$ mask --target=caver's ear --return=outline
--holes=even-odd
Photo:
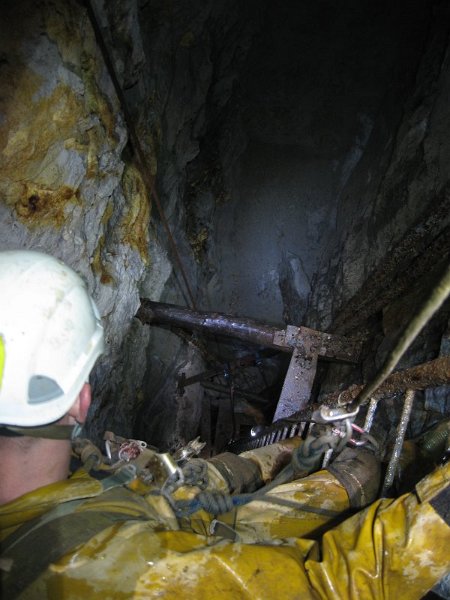
[[[68,414],[81,424],[85,422],[87,417],[88,412],[91,402],[91,388],[89,383],[85,383],[78,396],[75,402],[70,410]]]

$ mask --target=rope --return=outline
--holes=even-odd
[[[208,484],[208,471],[207,462],[202,459],[190,459],[182,468],[184,479],[184,483],[192,486],[196,486],[202,489],[206,488]]]
[[[173,507],[175,510],[177,517],[187,517],[201,510],[203,510],[209,514],[218,515],[230,512],[234,507],[238,505],[238,500],[239,496],[231,496],[223,492],[215,491],[202,491],[191,500],[178,500],[173,502]],[[243,501],[242,504],[247,503]]]
[[[284,501],[279,501],[276,497],[266,496],[269,491],[278,486],[287,483],[300,476],[305,476],[319,467],[324,452],[329,449],[340,445],[341,439],[334,435],[324,435],[317,438],[311,436],[293,453],[291,463],[284,468],[273,481],[254,493],[248,494],[239,494],[232,496],[226,493],[217,491],[202,491],[191,500],[175,500],[167,497],[178,518],[179,517],[188,517],[201,510],[216,516],[229,512],[237,507],[245,505],[254,500],[261,500],[291,506]],[[319,514],[326,514],[320,509],[309,508],[309,512],[315,512]],[[299,510],[308,510],[303,505],[294,503]],[[195,465],[192,472],[194,478],[198,471]],[[182,469],[184,473],[190,462]],[[333,512],[332,517],[336,516]]]
[[[265,488],[253,494],[243,494],[232,496],[223,492],[215,491],[205,491],[200,493],[192,500],[179,500],[171,503],[178,518],[186,518],[201,510],[215,516],[222,515],[238,507],[243,506],[255,500],[278,505],[309,513],[316,514],[329,518],[334,518],[341,514],[339,512],[312,506],[286,499],[268,495],[267,491]]]
[[[132,144],[136,154],[140,168],[141,174],[149,191],[155,202],[164,228],[167,234],[172,251],[181,273],[193,309],[197,310],[196,304],[179,253],[158,195],[155,188],[154,179],[149,176],[146,167],[146,162],[140,141],[135,129],[133,119],[130,112],[123,92],[107,47],[97,20],[95,12],[91,4],[90,0],[84,0],[90,21],[94,31],[96,39],[102,53],[103,58],[121,106]]]
[[[336,446],[336,442],[341,440],[337,436],[331,435],[317,437],[315,438],[311,437],[305,440],[305,442],[294,451],[291,459],[295,474],[301,474],[305,472],[309,473],[319,467],[322,456],[326,451]]]

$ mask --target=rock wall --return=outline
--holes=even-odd
[[[149,334],[131,322],[139,303],[138,286],[146,270],[161,253],[149,229],[150,207],[140,174],[124,151],[127,141],[127,134],[115,95],[86,14],[78,2],[2,2],[0,45],[2,89],[0,103],[0,249],[35,249],[50,253],[66,262],[84,277],[101,313],[105,325],[107,350],[93,374],[95,398],[92,414],[98,421],[96,429],[110,423],[112,411],[116,422],[128,422],[127,412],[133,402],[142,377],[142,358],[126,349],[142,344]]]
[[[427,34],[410,91],[402,103],[385,103],[377,118],[363,154],[353,169],[340,193],[336,227],[315,278],[308,316],[312,325],[321,328],[332,327],[343,334],[358,331],[379,335],[392,341],[415,311],[447,262],[450,252],[449,172],[447,167],[450,148],[447,135],[450,117],[447,104],[450,77],[448,7],[446,2],[435,2],[432,6]],[[427,349],[421,339],[418,343],[422,348],[415,360],[430,358],[436,354],[440,340],[437,336]],[[380,360],[385,353],[385,347],[379,353]]]
[[[363,152],[351,171],[339,195],[336,226],[314,277],[307,318],[312,326],[349,335],[360,335],[364,340],[362,365],[356,369],[342,366],[330,365],[321,387],[322,394],[355,381],[366,381],[373,377],[395,345],[396,340],[430,293],[450,259],[450,196],[448,162],[450,149],[448,133],[450,124],[448,106],[450,67],[450,37],[448,4],[443,1],[429,4],[430,12],[422,49],[408,94],[396,103],[388,94],[376,120]],[[423,330],[398,364],[398,368],[405,368],[434,358],[445,353],[443,342],[446,338],[450,313],[449,300]],[[448,414],[449,387],[445,386],[416,395],[408,436],[416,435],[441,415]],[[381,404],[378,417],[384,431],[393,439],[402,404],[401,398],[394,397]]]
[[[240,147],[233,150],[239,155],[238,168],[226,169],[227,199],[216,209],[211,258],[218,267],[210,285],[210,303],[219,310],[249,315],[278,323],[287,322],[329,328],[342,294],[340,288],[330,285],[343,248],[337,240],[346,240],[349,229],[374,228],[361,197],[375,189],[390,157],[389,140],[394,138],[408,94],[412,91],[431,17],[430,2],[374,2],[370,0],[347,0],[339,6],[332,2],[299,2],[288,0],[282,3],[267,2],[261,27],[247,56],[239,84],[239,99],[233,124],[240,129]],[[358,248],[357,244],[347,249],[346,268],[356,270],[360,257],[373,252],[370,246]],[[347,289],[344,304],[355,292],[369,272],[360,266],[359,275],[349,275],[343,284]],[[361,189],[353,189],[356,173],[361,173]],[[391,205],[403,203],[399,196]]]
[[[201,360],[195,346],[173,335],[143,327],[134,319],[140,295],[185,304],[190,301],[178,271],[174,273],[169,241],[136,165],[121,107],[85,8],[74,0],[64,3],[47,0],[37,4],[27,0],[2,3],[0,65],[5,83],[1,99],[0,139],[1,161],[0,198],[0,248],[37,248],[61,258],[85,277],[105,324],[107,351],[93,372],[94,398],[88,429],[95,438],[107,427],[122,435],[131,435],[137,413],[141,432],[156,443],[183,439],[197,431],[200,399],[178,398],[174,395],[175,377],[182,366],[198,370]],[[200,145],[221,128],[227,104],[232,101],[237,70],[257,26],[258,2],[242,7],[239,2],[191,3],[187,6],[154,1],[142,4],[134,0],[124,2],[95,0],[92,5],[142,145],[149,176],[153,178],[195,297],[202,303],[201,231],[189,203],[188,167],[200,153]]]

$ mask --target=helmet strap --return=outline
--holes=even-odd
[[[0,425],[0,436],[13,437],[23,436],[59,440],[72,439],[74,431],[78,426],[66,425],[58,425],[53,424],[34,427],[19,427],[8,425]]]

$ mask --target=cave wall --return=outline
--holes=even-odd
[[[390,89],[374,122],[373,132],[368,139],[365,149],[339,194],[336,227],[323,254],[313,282],[313,291],[308,309],[308,319],[312,326],[345,334],[360,334],[366,340],[362,368],[348,377],[367,381],[383,363],[399,335],[427,297],[449,260],[450,252],[450,210],[448,161],[450,149],[448,138],[450,114],[448,110],[449,80],[449,8],[446,2],[425,3],[428,16],[421,40],[421,50],[410,85],[402,101],[390,102],[396,89]],[[397,366],[404,368],[434,358],[442,352],[442,340],[448,327],[450,308],[448,300],[439,313],[424,329]],[[332,368],[325,389],[334,387],[348,376],[343,368]],[[444,414],[449,389],[445,387],[435,393],[441,398],[440,409]]]
[[[363,361],[357,368],[330,365],[320,387],[323,394],[354,382],[368,381],[380,369],[404,329],[428,296],[448,263],[450,255],[450,209],[448,160],[450,148],[448,141],[449,121],[449,8],[446,2],[424,3],[426,28],[421,29],[418,59],[408,72],[399,73],[394,80],[402,82],[401,87],[391,86],[383,100],[364,148],[337,195],[336,224],[323,251],[312,281],[312,292],[305,319],[311,326],[348,335],[359,335],[363,341]],[[399,362],[396,368],[406,368],[448,353],[446,342],[449,328],[450,304],[448,300],[438,313],[426,326]],[[421,430],[448,413],[450,386],[442,386],[416,393],[412,417],[408,431],[409,436],[418,435]],[[378,418],[389,439],[393,440],[402,405],[401,397],[393,396],[380,405]]]
[[[141,296],[184,304],[190,301],[179,272],[174,271],[169,241],[134,160],[124,116],[85,9],[80,2],[29,1],[2,3],[0,63],[5,84],[1,99],[1,123],[0,237],[2,249],[29,248],[45,251],[64,260],[85,278],[105,323],[107,351],[93,372],[94,398],[87,431],[98,439],[104,429],[112,429],[122,435],[132,435],[136,420],[157,443],[188,437],[197,430],[201,400],[196,386],[180,399],[174,395],[175,380],[180,368],[197,371],[203,363],[196,346],[167,331],[144,327],[134,318]],[[185,270],[199,305],[202,301],[201,264],[202,231],[185,201],[189,194],[187,167],[198,155],[201,141],[219,126],[226,107],[233,95],[237,66],[242,60],[258,22],[258,3],[219,2],[206,6],[204,2],[168,6],[165,2],[106,2],[95,0],[92,4],[140,139],[150,177],[154,179]],[[210,175],[213,161],[209,160],[205,171]]]
[[[411,65],[408,75],[413,85],[403,86],[407,93],[401,98],[392,85],[376,117],[364,150],[339,193],[336,226],[321,260],[314,282],[314,291],[310,306],[309,318],[316,326],[327,327],[331,325],[341,332],[346,332],[359,325],[384,308],[383,303],[408,293],[408,288],[443,260],[448,260],[449,224],[448,197],[448,133],[450,115],[448,110],[449,46],[448,5],[444,2],[424,2],[426,26],[421,32],[419,60]],[[398,81],[400,73],[393,71],[394,82]]]
[[[0,249],[33,249],[47,252],[65,261],[83,276],[98,306],[105,326],[107,352],[97,365],[92,379],[95,397],[92,414],[96,419],[101,411],[101,424],[110,423],[112,413],[117,421],[127,423],[128,413],[139,388],[144,368],[142,353],[136,352],[149,333],[131,320],[139,305],[138,285],[144,274],[163,254],[149,229],[150,209],[141,176],[132,161],[125,157],[127,134],[117,100],[85,12],[77,2],[21,2],[2,2],[0,25],[0,66],[2,77],[0,106]]]
[[[224,205],[217,217],[218,260],[223,287],[215,296],[215,303],[223,309],[268,320],[329,327],[332,321],[331,306],[339,301],[338,284],[348,287],[344,303],[354,294],[369,271],[361,267],[359,280],[337,281],[330,262],[339,260],[341,248],[331,257],[330,246],[336,238],[345,239],[351,229],[359,230],[360,226],[351,222],[358,219],[373,232],[381,226],[365,213],[357,190],[350,191],[349,179],[354,180],[356,169],[367,177],[363,184],[376,188],[377,183],[374,171],[383,173],[389,153],[388,141],[393,138],[402,116],[403,107],[413,88],[431,17],[431,5],[427,1],[395,3],[347,0],[339,5],[329,1],[268,3],[263,25],[251,48],[240,83],[241,128],[247,142],[240,157],[240,169],[231,180],[231,201]],[[360,248],[355,244],[341,262],[355,264],[360,256],[372,253],[369,245]],[[317,278],[318,269],[326,274]]]

